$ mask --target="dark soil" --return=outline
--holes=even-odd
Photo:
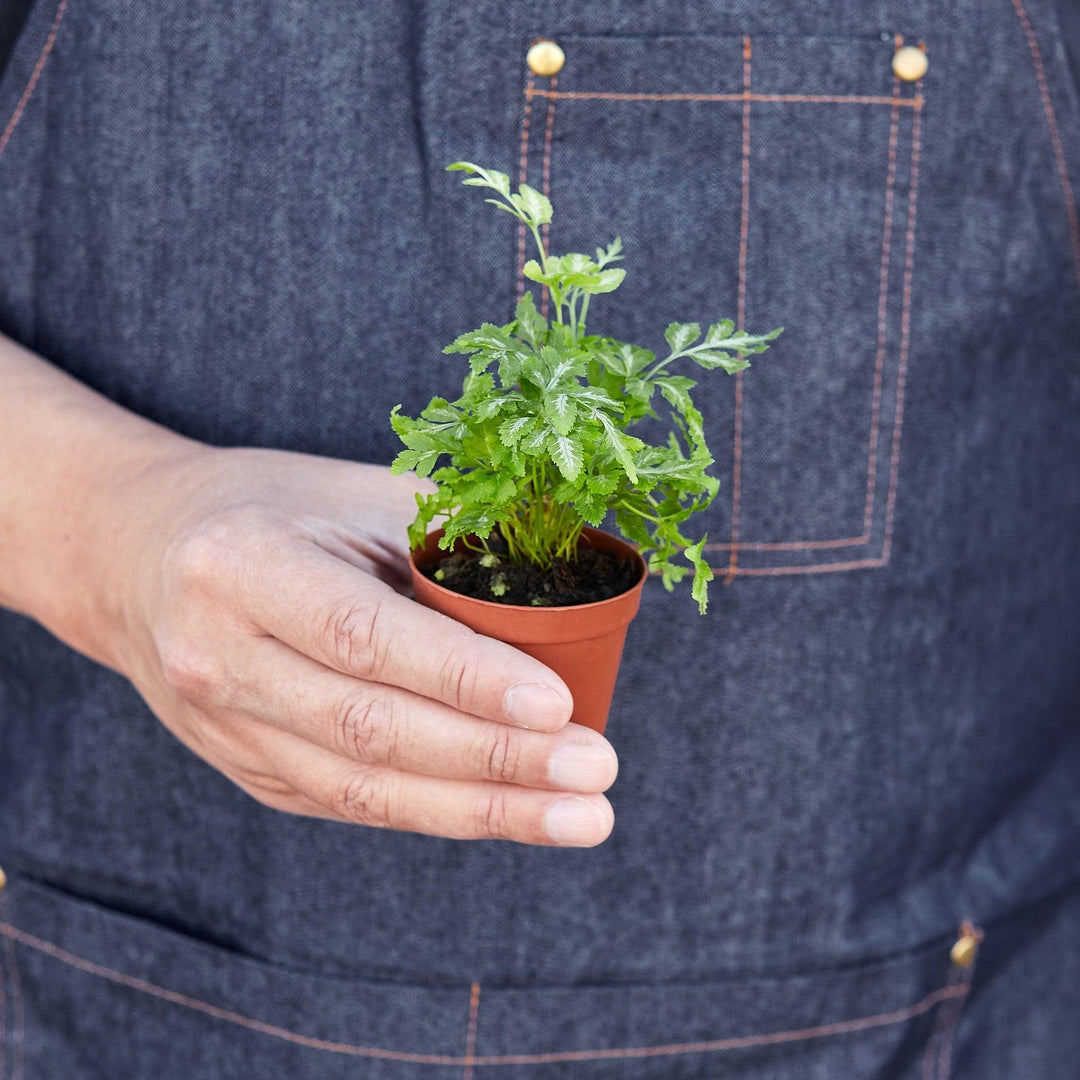
[[[557,560],[546,570],[529,563],[522,564],[505,561],[506,546],[496,527],[487,541],[489,548],[500,557],[497,561],[484,553],[465,549],[450,553],[420,568],[422,573],[447,589],[475,598],[503,604],[525,606],[566,606],[606,600],[632,588],[638,580],[636,563],[608,552],[593,550],[584,540],[579,546],[576,561]]]

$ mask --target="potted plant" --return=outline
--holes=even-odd
[[[706,471],[713,462],[691,394],[695,381],[672,368],[680,359],[732,374],[748,367],[747,354],[761,353],[782,330],[751,336],[727,321],[713,323],[702,336],[700,325],[671,323],[664,332],[669,354],[660,358],[646,348],[586,332],[591,296],[615,290],[626,272],[610,265],[622,258],[620,237],[594,254],[549,255],[539,230],[553,218],[550,200],[524,183],[513,193],[507,174],[456,161],[447,169],[467,172],[464,184],[485,188],[498,196],[486,200],[523,222],[536,241],[539,257],[524,264],[525,277],[548,289],[554,319],[540,315],[529,291],[524,292],[511,323],[484,325],[457,338],[442,351],[469,356],[462,394],[453,401],[435,396],[416,419],[391,410],[391,424],[405,446],[392,463],[392,472],[430,476],[438,490],[417,497],[418,513],[408,532],[415,598],[487,635],[515,644],[559,673],[575,698],[573,721],[603,732],[627,627],[637,610],[646,573],[659,573],[667,591],[692,571],[692,596],[704,614],[712,571],[702,556],[705,536],[693,542],[680,531],[686,519],[710,505],[720,483]],[[645,416],[656,418],[657,394],[668,403],[671,426],[665,443],[651,444],[630,431]],[[598,529],[610,510],[623,539]],[[442,527],[427,534],[437,518]]]

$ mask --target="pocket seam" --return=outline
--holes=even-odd
[[[530,72],[525,85],[519,160],[519,183],[528,182],[533,101],[540,97],[548,103],[541,161],[541,191],[550,198],[551,147],[555,108],[558,100],[663,101],[696,101],[743,104],[743,145],[742,149],[743,197],[740,234],[738,286],[739,325],[743,324],[746,280],[745,268],[748,216],[750,106],[753,101],[796,103],[887,105],[891,108],[873,384],[870,407],[870,428],[867,438],[867,478],[862,531],[859,535],[816,540],[748,541],[739,538],[742,491],[742,375],[735,375],[735,422],[731,495],[731,539],[707,544],[705,550],[728,553],[728,562],[711,568],[725,575],[725,584],[738,577],[780,576],[882,568],[890,561],[894,531],[905,394],[911,338],[911,300],[920,157],[922,137],[921,121],[925,100],[923,79],[915,83],[912,96],[904,96],[898,78],[893,78],[891,95],[759,94],[750,90],[752,36],[744,35],[743,93],[635,93],[557,90],[558,76],[551,77],[544,89]],[[896,356],[892,433],[889,455],[880,471],[888,470],[888,484],[882,508],[878,507],[882,381],[886,351],[889,299],[895,288],[890,279],[895,212],[896,164],[901,109],[912,110],[903,265],[897,277],[901,279],[899,343]],[[807,552],[814,562],[740,567],[739,552]],[[868,548],[874,540],[875,525],[883,520],[880,550],[875,554],[833,562],[821,561],[820,552],[845,548]],[[517,298],[523,296],[526,235],[523,223],[518,231]],[[548,295],[546,288],[541,290],[541,312],[548,316]],[[900,47],[904,38],[894,35],[894,47]],[[725,35],[725,39],[737,40],[736,35]],[[612,37],[595,35],[607,42]]]
[[[1080,290],[1080,224],[1078,220],[1077,205],[1069,175],[1068,166],[1052,99],[1050,93],[1040,47],[1032,25],[1021,0],[1011,0],[1027,42],[1042,103],[1065,205],[1077,284]]]
[[[10,969],[15,975],[14,950],[15,942],[82,972],[233,1025],[306,1048],[353,1057],[376,1058],[417,1064],[462,1066],[469,1077],[472,1069],[485,1066],[678,1056],[725,1052],[804,1042],[887,1027],[911,1021],[941,1006],[924,1055],[924,1080],[946,1080],[952,1036],[970,988],[974,965],[964,969],[950,963],[948,980],[913,1003],[894,1010],[795,1029],[688,1042],[519,1054],[479,1055],[474,1054],[481,990],[480,983],[471,983],[465,1055],[448,1055],[402,1051],[320,1039],[231,1010],[92,961],[13,925],[6,896],[0,908],[0,928]],[[14,1080],[20,1080],[22,1033],[17,1022],[14,1034],[16,1061]],[[936,1075],[925,1071],[930,1062],[939,1066]]]
[[[312,1049],[358,1057],[367,1057],[433,1065],[492,1066],[514,1064],[525,1064],[715,1053],[800,1042],[875,1029],[908,1022],[951,1000],[960,1003],[968,995],[970,979],[947,983],[912,1004],[896,1010],[804,1028],[696,1042],[509,1055],[441,1055],[407,1052],[317,1039],[241,1014],[91,961],[5,922],[0,922],[0,931],[9,945],[14,941],[85,973],[261,1034]],[[470,987],[470,1031],[473,1045],[481,990],[478,982]]]
[[[69,0],[59,0],[49,31],[27,82],[0,136],[0,157],[1,159],[14,134],[36,89],[45,65],[53,48],[62,22],[67,9]]]

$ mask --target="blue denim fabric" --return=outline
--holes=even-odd
[[[2,75],[11,51],[28,13],[33,5],[33,0],[5,0],[4,4],[0,5],[0,75]]]
[[[398,448],[386,415],[460,386],[461,364],[440,346],[484,319],[509,318],[520,286],[518,233],[442,167],[460,157],[507,170],[552,194],[554,250],[586,250],[622,234],[627,282],[594,305],[592,329],[657,347],[666,321],[742,316],[748,328],[788,330],[739,382],[718,373],[698,383],[722,491],[706,516],[718,580],[708,616],[650,579],[630,630],[608,732],[621,757],[612,837],[589,851],[458,841],[287,817],[258,805],[174,740],[129,685],[17,615],[0,612],[0,861],[12,882],[0,897],[1,1077],[197,1077],[806,1078],[1073,1080],[1080,1057],[1080,774],[1078,565],[1080,285],[1074,190],[1080,179],[1080,101],[1051,0],[688,4],[673,0],[614,0],[607,4],[409,4],[69,0],[36,87],[0,159],[0,327],[116,401],[196,438],[388,462]],[[56,0],[37,0],[0,84],[0,125],[14,114],[57,16]],[[524,51],[535,36],[557,37],[568,58],[556,80],[529,76]],[[919,85],[893,82],[895,36],[927,45],[929,72]],[[973,973],[950,963],[949,949],[964,918],[986,933]]]

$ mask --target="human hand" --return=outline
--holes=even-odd
[[[618,760],[605,737],[569,722],[572,700],[562,680],[542,664],[507,644],[482,636],[408,598],[406,527],[415,514],[414,492],[432,489],[412,474],[394,477],[383,467],[273,450],[220,449],[189,444],[116,481],[97,512],[126,524],[97,560],[99,586],[110,599],[90,652],[129,678],[163,724],[188,747],[261,803],[281,811],[454,838],[500,838],[535,844],[595,845],[609,836],[614,814],[603,793],[615,779]]]

